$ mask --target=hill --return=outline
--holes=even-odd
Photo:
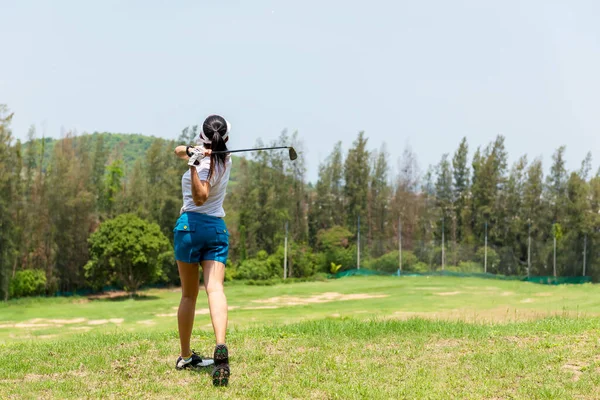
[[[120,158],[124,161],[126,171],[131,171],[134,165],[138,159],[145,157],[147,151],[155,140],[160,140],[168,143],[170,140],[139,134],[110,133],[106,132],[101,133],[96,132],[91,134],[85,134],[75,137],[79,140],[82,140],[82,145],[91,153],[95,150],[96,143],[99,138],[103,139],[106,151],[109,156],[109,160]],[[46,169],[50,161],[55,145],[64,139],[43,138],[45,139],[35,139],[38,149],[44,148],[43,163],[43,168]],[[231,172],[231,181],[235,184],[238,175],[235,168]],[[25,153],[31,142],[26,142],[23,146],[23,152]],[[239,157],[232,156],[235,164],[239,166]],[[175,146],[177,144],[175,140],[171,140]]]

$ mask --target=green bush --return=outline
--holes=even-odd
[[[90,285],[95,288],[100,288],[106,285],[119,285],[132,295],[141,287],[146,284],[151,284],[161,280],[165,274],[164,268],[168,261],[171,246],[168,240],[161,231],[158,224],[145,221],[133,214],[121,214],[115,218],[104,221],[88,240],[90,255],[90,259],[84,267],[86,277]]]
[[[451,266],[447,267],[447,270],[451,272],[468,273],[483,273],[483,266],[480,264],[476,262],[468,261],[470,262],[462,262],[457,266]]]
[[[229,282],[234,280],[236,279],[238,275],[238,271],[235,265],[228,259],[226,265],[225,273],[225,277],[224,278],[225,282]]]
[[[494,249],[488,247],[487,252],[487,272],[497,272],[496,270],[499,266],[500,261],[500,257]],[[483,247],[476,252],[475,260],[481,265],[485,265],[485,248]]]
[[[399,267],[399,251],[393,251],[375,259],[368,260],[365,265],[369,269],[389,273],[393,273],[397,271]],[[403,271],[413,271],[414,266],[417,262],[417,258],[413,252],[409,251],[402,251],[402,267]]]
[[[44,271],[40,270],[25,270],[21,271],[17,271],[10,283],[9,294],[11,298],[16,298],[21,297],[43,295],[46,289],[46,276]]]
[[[260,280],[266,280],[272,277],[270,269],[266,259],[262,260],[258,258],[254,258],[250,259],[247,259],[241,263],[237,272],[237,279]]]
[[[302,278],[311,277],[318,271],[318,256],[313,253],[310,247],[293,243],[291,247],[291,256],[288,260],[288,270],[292,273],[287,277]]]
[[[418,262],[414,264],[411,271],[409,272],[422,273],[426,273],[430,271],[429,265],[423,262]]]

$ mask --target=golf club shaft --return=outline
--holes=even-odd
[[[219,154],[236,153],[241,152],[258,151],[267,150],[284,149],[288,149],[291,147],[285,146],[279,146],[277,147],[265,147],[261,148],[241,149],[236,150],[216,151],[212,152],[212,154]]]

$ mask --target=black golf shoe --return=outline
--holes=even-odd
[[[222,344],[215,347],[214,356],[214,365],[212,377],[213,377],[213,386],[227,386],[229,382],[230,373],[230,369],[228,359],[228,349],[226,345]]]
[[[179,356],[176,362],[176,369],[179,370],[191,368],[198,368],[209,367],[214,365],[214,360],[209,358],[203,358],[198,355],[192,350],[192,356],[188,359],[184,359],[183,357]]]

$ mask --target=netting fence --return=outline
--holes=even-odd
[[[348,250],[355,253],[353,260],[347,259],[339,272],[330,276],[339,277],[359,274],[366,275],[370,273],[381,275],[399,276],[414,275],[437,275],[519,280],[550,284],[583,283],[597,281],[600,277],[600,255],[595,242],[589,238],[582,238],[581,243],[526,240],[524,245],[519,243],[512,246],[498,246],[488,243],[459,244],[449,240],[412,241],[404,239],[401,244],[398,237],[374,240],[365,237],[355,241]]]

